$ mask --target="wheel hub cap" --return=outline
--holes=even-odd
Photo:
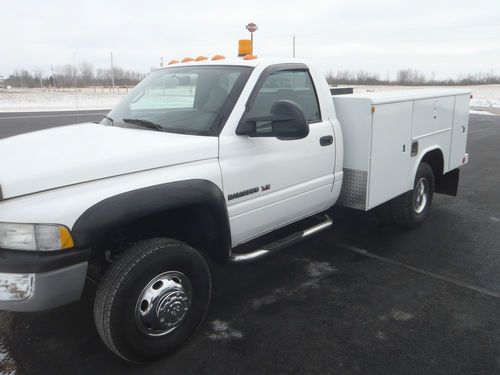
[[[422,178],[417,183],[414,190],[414,208],[415,212],[419,214],[423,212],[427,204],[428,198],[428,183],[426,179]]]
[[[168,271],[157,276],[150,281],[142,291],[139,296],[136,305],[135,313],[137,326],[144,333],[151,336],[159,336],[167,334],[173,331],[183,323],[189,311],[192,301],[192,289],[190,281],[183,273],[175,271]]]
[[[158,305],[157,309],[156,314],[162,323],[169,327],[174,326],[178,324],[182,321],[186,314],[189,309],[190,301],[185,292],[181,291],[177,291],[168,294],[163,297]]]

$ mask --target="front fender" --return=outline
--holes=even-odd
[[[89,208],[77,219],[72,229],[73,236],[78,247],[85,247],[100,239],[112,230],[124,226],[128,223],[141,218],[174,209],[197,204],[206,206],[214,218],[216,231],[215,256],[227,259],[230,253],[231,245],[231,240],[228,213],[225,198],[218,186],[207,180],[195,179],[172,182],[136,189],[113,196],[100,201]]]

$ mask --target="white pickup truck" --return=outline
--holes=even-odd
[[[329,227],[333,223],[326,211],[336,203],[361,210],[374,209],[385,220],[416,228],[428,215],[434,192],[456,195],[459,175],[458,168],[467,162],[466,145],[470,91],[458,90],[427,90],[332,96],[323,74],[311,64],[294,59],[216,59],[173,64],[150,74],[100,122],[65,126],[7,138],[0,141],[0,310],[35,311],[57,307],[80,299],[87,276],[99,282],[94,308],[96,327],[106,345],[120,357],[137,363],[165,355],[189,338],[203,322],[211,297],[211,279],[207,259],[217,263],[253,261]],[[241,252],[264,235],[314,215],[314,223],[263,246]]]

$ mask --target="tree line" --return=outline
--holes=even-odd
[[[330,71],[327,75],[327,80],[329,84],[334,85],[342,84],[351,85],[391,85],[414,86],[440,86],[469,85],[494,84],[500,84],[500,76],[492,72],[488,73],[481,73],[469,74],[455,78],[441,79],[442,80],[435,79],[434,75],[428,76],[414,69],[404,69],[397,72],[395,79],[385,78],[381,78],[380,75],[361,70],[357,71],[344,70],[340,70],[334,73]]]
[[[8,78],[4,79],[4,84],[13,87],[37,88],[44,87],[68,88],[73,87],[104,86],[112,86],[113,77],[115,86],[134,86],[147,75],[146,74],[121,68],[116,66],[112,69],[94,69],[94,66],[88,62],[82,62],[77,66],[69,64],[55,66],[51,72],[44,75],[41,69],[35,69],[31,71],[25,70],[15,70]]]
[[[146,74],[117,67],[106,69],[95,69],[91,63],[85,61],[76,66],[69,64],[56,66],[49,74],[43,74],[42,69],[26,70],[15,70],[8,78],[4,79],[4,84],[13,87],[24,87],[28,88],[47,87],[63,88],[97,86],[112,86],[113,76],[115,86],[134,86],[146,76]],[[414,69],[404,69],[398,71],[395,79],[383,78],[379,75],[363,70],[354,71],[350,70],[340,70],[334,73],[330,71],[326,77],[329,84],[334,85],[372,85],[437,86],[500,84],[500,76],[492,72],[469,74],[455,78],[450,78],[442,80],[435,79],[434,75],[428,76]]]

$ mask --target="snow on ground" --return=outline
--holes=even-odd
[[[16,374],[16,366],[13,360],[7,350],[3,344],[2,340],[0,338],[0,375],[12,375]]]
[[[113,92],[108,88],[85,88],[78,91],[45,91],[38,89],[24,89],[0,90],[0,112],[56,111],[69,110],[110,109],[126,94],[128,90],[123,88],[117,89]],[[373,92],[427,88],[468,88],[472,90],[473,99],[471,101],[471,107],[496,108],[500,108],[500,85],[477,85],[479,86],[427,87],[387,86],[355,86],[355,92]]]
[[[490,116],[496,116],[496,114],[494,113],[483,110],[474,110],[472,109],[468,112],[471,114],[487,115]]]
[[[123,88],[117,89],[113,93],[110,89],[92,88],[85,88],[78,91],[43,91],[39,89],[24,89],[0,90],[0,112],[58,111],[69,110],[110,109],[126,94],[128,90]]]

